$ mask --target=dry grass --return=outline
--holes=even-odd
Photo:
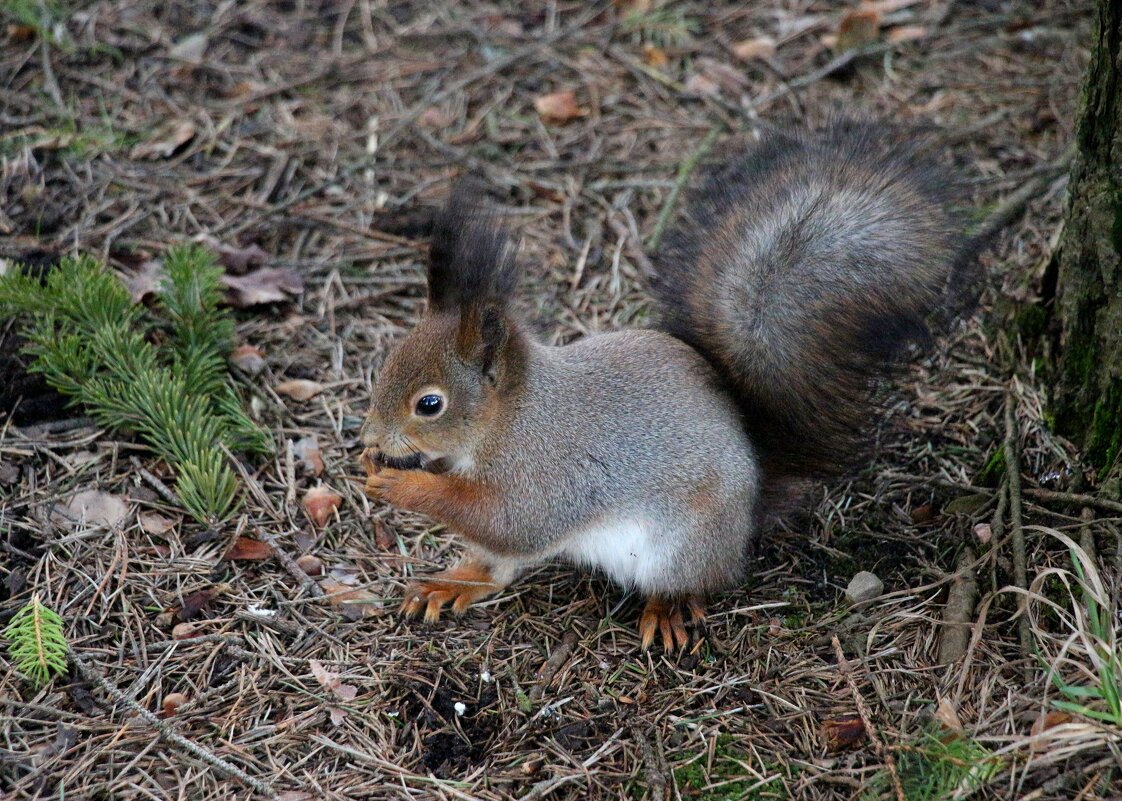
[[[389,232],[385,215],[435,204],[457,172],[481,170],[522,239],[529,275],[522,295],[550,342],[642,322],[646,307],[638,265],[679,165],[716,124],[746,134],[756,118],[818,121],[839,110],[931,124],[947,133],[985,209],[1057,159],[1068,145],[1090,26],[1082,4],[1059,2],[907,4],[892,19],[928,28],[923,39],[862,58],[827,78],[821,36],[837,27],[841,8],[813,0],[776,0],[727,8],[689,1],[628,21],[609,4],[249,3],[99,2],[54,7],[53,45],[13,27],[0,62],[0,258],[41,259],[78,247],[125,269],[204,232],[230,245],[255,244],[304,275],[308,290],[299,302],[243,314],[239,337],[266,350],[268,370],[254,382],[255,409],[281,442],[315,435],[344,506],[324,533],[313,533],[298,504],[311,479],[286,457],[247,468],[254,487],[245,515],[221,531],[205,533],[158,497],[133,464],[161,473],[147,451],[82,423],[0,427],[0,624],[35,592],[62,615],[82,669],[36,693],[0,659],[0,792],[7,798],[245,798],[251,790],[183,746],[195,744],[285,798],[860,799],[897,796],[886,758],[892,755],[907,798],[1105,799],[1122,797],[1122,732],[1081,715],[1032,730],[1059,695],[1045,662],[1077,685],[1092,684],[1094,644],[1081,624],[1072,556],[1053,530],[1084,540],[1106,604],[1118,600],[1119,513],[1035,497],[1034,487],[1090,492],[1073,450],[1048,432],[1030,353],[988,324],[1007,297],[1024,297],[1051,252],[1062,211],[1063,181],[1049,183],[983,261],[992,277],[982,312],[911,376],[868,469],[766,544],[749,585],[713,602],[702,645],[689,655],[639,654],[634,626],[639,600],[568,566],[545,566],[462,618],[427,627],[394,614],[406,577],[450,562],[458,546],[410,515],[376,507],[349,484],[371,377],[390,342],[410,326],[421,300],[420,242]],[[221,560],[236,533],[268,532],[291,557],[309,549],[349,584],[381,599],[375,614],[354,622],[303,586],[279,563]],[[1015,397],[1026,522],[1025,537],[1035,655],[1018,645],[1010,529],[998,471],[984,469],[1005,440],[1004,397]],[[941,614],[959,552],[972,544],[981,596],[967,656],[949,667],[937,664]],[[49,513],[69,493],[94,487],[129,497],[136,510],[119,529],[60,529]],[[159,614],[216,582],[229,587],[195,622],[197,638],[174,641]],[[858,696],[882,745],[828,751],[822,722],[858,714]],[[536,95],[572,88],[588,114],[564,126],[544,125],[532,108]],[[860,568],[884,578],[888,594],[859,611],[846,609],[840,591]],[[766,33],[781,43],[770,61],[737,63],[730,45]],[[308,403],[281,400],[270,388],[288,378],[315,378],[329,388]],[[313,659],[358,689],[353,701],[338,701],[312,675]],[[143,158],[145,146],[189,123],[194,134],[164,157]],[[146,534],[135,513],[156,509],[177,521],[171,533]],[[173,719],[148,717],[172,691],[189,698]],[[978,541],[974,525],[989,522],[1003,509],[989,545]],[[642,45],[661,47],[670,63],[647,66]],[[697,96],[697,71],[717,81],[717,95]],[[205,35],[205,54],[193,64],[189,34]],[[846,657],[855,693],[837,663],[832,636]]]

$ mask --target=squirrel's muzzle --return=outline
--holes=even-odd
[[[361,458],[362,464],[367,473],[371,474],[380,468],[388,468],[400,470],[426,470],[434,472],[442,472],[443,466],[443,460],[439,459],[434,460],[419,452],[415,452],[402,456],[393,456],[376,449],[368,448],[363,453]]]

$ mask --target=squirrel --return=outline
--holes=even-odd
[[[650,287],[658,317],[655,327],[596,334],[559,347],[538,343],[510,306],[519,276],[515,245],[475,202],[478,190],[461,184],[435,222],[427,269],[427,310],[416,326],[384,360],[361,435],[368,496],[429,516],[467,540],[468,552],[455,567],[407,585],[402,610],[434,622],[449,602],[456,613],[507,586],[521,569],[554,557],[595,568],[647,599],[637,627],[643,651],[659,636],[667,651],[689,644],[686,620],[702,621],[707,597],[741,583],[753,545],[793,488],[844,474],[862,454],[893,374],[930,343],[937,318],[953,318],[969,288],[976,243],[967,236],[954,179],[915,134],[879,124],[838,121],[817,133],[767,129],[754,144],[737,147],[708,170],[654,261]]]

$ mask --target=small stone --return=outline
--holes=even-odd
[[[874,574],[868,571],[861,571],[852,578],[845,592],[846,598],[852,603],[856,604],[877,598],[882,594],[884,587],[883,582]]]

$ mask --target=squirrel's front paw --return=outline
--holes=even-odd
[[[385,500],[390,500],[389,496],[401,483],[408,472],[400,470],[384,467],[369,470],[365,485],[365,491],[367,495],[373,498]]]

